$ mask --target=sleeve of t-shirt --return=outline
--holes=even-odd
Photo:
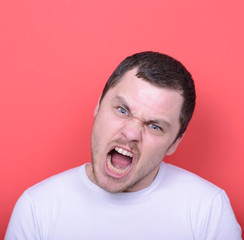
[[[40,236],[39,231],[36,214],[35,207],[32,201],[27,192],[24,192],[17,202],[12,213],[5,237],[5,240],[41,240]]]
[[[214,198],[209,205],[206,210],[205,215],[203,219],[201,229],[203,230],[200,234],[199,239],[206,240],[242,240],[241,234],[241,229],[236,219],[228,198],[225,192],[222,189]]]

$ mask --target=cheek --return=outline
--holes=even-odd
[[[144,139],[142,147],[142,155],[151,159],[156,159],[155,160],[156,161],[161,161],[164,157],[170,145],[168,139],[162,139],[163,137],[147,137],[147,141],[145,136]],[[160,139],[158,138],[162,138]]]
[[[108,141],[111,141],[114,137],[118,136],[125,123],[124,121],[126,120],[115,117],[113,114],[109,113],[100,113],[102,114],[98,114],[95,120],[93,128],[94,135],[94,139],[96,142],[98,138],[100,142],[101,141],[102,141],[104,145],[108,144]]]

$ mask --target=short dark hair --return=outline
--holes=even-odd
[[[194,82],[191,75],[183,65],[183,64],[171,57],[167,55],[156,52],[147,51],[145,52],[137,53],[133,55],[128,57],[122,61],[114,71],[108,80],[104,88],[100,99],[100,103],[107,92],[110,88],[115,86],[119,81],[124,74],[130,70],[137,68],[137,72],[136,76],[156,86],[164,88],[173,90],[180,91],[183,97],[183,103],[180,116],[180,129],[176,138],[177,139],[182,136],[184,132],[185,132],[194,111],[196,98]]]

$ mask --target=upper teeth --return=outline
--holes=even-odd
[[[129,153],[128,151],[118,147],[115,147],[115,150],[121,154],[127,156],[131,157],[132,159],[133,155],[130,151]]]

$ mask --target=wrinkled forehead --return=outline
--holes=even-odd
[[[162,113],[169,116],[174,115],[179,116],[182,105],[183,99],[179,91],[172,90],[156,86],[136,76],[136,69],[127,72],[114,87],[110,89],[104,97],[109,101],[126,103],[130,108],[134,112],[139,112],[149,114],[160,114]]]

